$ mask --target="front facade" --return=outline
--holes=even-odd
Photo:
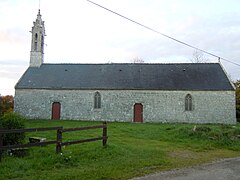
[[[42,44],[44,40],[44,23],[39,12],[38,17],[35,23],[32,31],[33,37],[30,61],[30,66],[15,86],[15,111],[29,118],[36,119],[61,119],[84,120],[96,120],[128,122],[163,122],[210,123],[236,124],[235,109],[235,91],[233,86],[227,77],[221,65],[217,63],[203,64],[194,64],[190,63],[180,64],[43,64],[43,48]],[[37,26],[42,28],[35,28]]]

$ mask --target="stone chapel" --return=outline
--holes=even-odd
[[[192,123],[211,123],[236,124],[235,101],[235,89],[233,85],[229,80],[221,64],[219,63],[189,63],[155,64],[145,63],[139,64],[125,63],[113,64],[50,64],[44,63],[44,49],[45,27],[39,10],[31,32],[32,36],[30,58],[30,63],[28,68],[17,83],[15,87],[15,96],[14,111],[31,119],[85,120],[131,122],[162,122],[173,123],[177,122]]]

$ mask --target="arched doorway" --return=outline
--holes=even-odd
[[[54,102],[52,105],[52,119],[55,120],[59,120],[60,119],[60,115],[61,105],[59,102]]]
[[[134,106],[134,122],[143,122],[143,105],[140,103],[136,103]]]

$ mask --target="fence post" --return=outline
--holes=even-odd
[[[62,126],[60,129],[57,129],[57,137],[56,148],[56,152],[57,154],[61,152],[62,152],[62,128],[63,130]]]
[[[107,124],[105,120],[103,123],[104,128],[103,126],[103,141],[102,142],[104,147],[107,143]]]

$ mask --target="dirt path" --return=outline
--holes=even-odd
[[[132,179],[135,180],[240,180],[240,157],[238,158],[233,158],[225,159],[215,162],[196,166],[189,168],[176,170],[166,171],[149,175],[143,177],[139,177]]]

